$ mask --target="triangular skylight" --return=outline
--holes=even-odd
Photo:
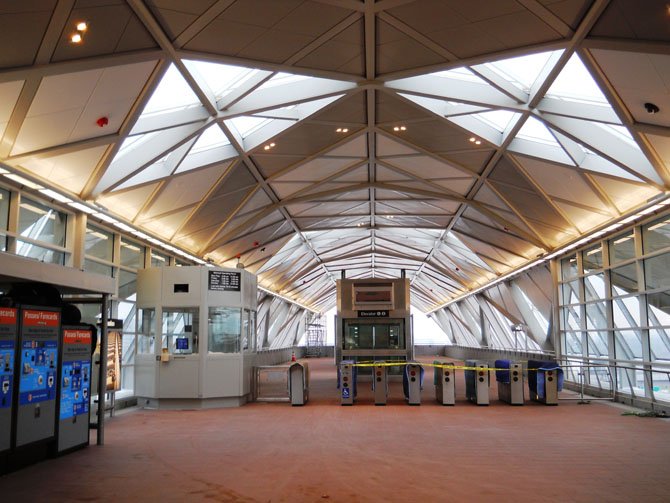
[[[232,125],[239,135],[244,138],[251,134],[266,124],[267,124],[273,120],[268,118],[248,116],[241,116],[225,121],[227,125]]]
[[[528,55],[498,61],[484,64],[483,66],[493,71],[506,80],[525,92],[528,92],[540,75],[552,56],[563,51],[554,51]]]
[[[437,72],[430,75],[432,75],[445,78],[449,78],[472,82],[483,82],[483,80],[467,68],[463,67],[458,67],[450,70]]]
[[[259,70],[236,66],[198,61],[186,60],[185,63],[188,69],[195,74],[201,77],[214,95],[218,99],[222,98],[233,90],[242,85],[248,80],[260,72]]]
[[[595,81],[577,54],[574,54],[564,67],[547,92],[545,96],[574,101],[588,102],[596,104],[609,105],[608,101]]]
[[[282,72],[278,72],[269,80],[259,87],[259,89],[263,89],[300,81],[314,78],[308,76],[291,74]]]
[[[199,103],[197,96],[177,69],[174,64],[171,64],[153,93],[142,113],[142,116],[176,109],[185,108]]]
[[[195,153],[200,152],[231,143],[217,124],[213,124],[202,133],[189,153]]]
[[[528,117],[523,125],[517,134],[517,138],[528,140],[545,144],[558,146],[559,143],[547,127],[543,122],[533,117]]]
[[[514,119],[515,120],[520,114],[504,110],[494,110],[486,112],[474,114],[471,116],[480,120],[493,127],[503,133]]]
[[[158,130],[154,132],[146,133],[127,137],[123,142],[120,147],[117,153],[117,156],[124,154],[138,147],[159,133]]]

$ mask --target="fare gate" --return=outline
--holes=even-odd
[[[304,405],[308,401],[309,373],[307,365],[295,362],[290,365],[288,370],[289,396],[291,405],[296,406]]]
[[[373,385],[374,401],[375,405],[386,405],[388,396],[388,382],[387,367],[383,365],[375,365],[373,368],[373,377],[372,381]]]
[[[405,374],[407,381],[407,390],[406,397],[409,405],[420,405],[421,401],[421,380],[423,372],[423,368],[418,363],[408,363],[406,366]]]
[[[353,405],[356,391],[356,370],[354,366],[354,362],[351,360],[343,360],[340,365],[340,377],[341,405]]]
[[[443,405],[455,405],[455,399],[456,395],[455,386],[455,371],[453,363],[444,364],[446,366],[435,367],[435,376],[434,380],[437,402]],[[439,361],[434,363],[441,365]]]
[[[524,405],[524,386],[523,367],[521,363],[511,362],[507,360],[497,360],[495,364],[496,369],[509,369],[507,370],[496,370],[496,378],[498,386],[498,395],[500,400],[513,405]]]
[[[469,368],[464,371],[466,383],[466,395],[467,399],[478,405],[489,405],[489,367],[488,363],[474,360],[469,360],[464,363]]]

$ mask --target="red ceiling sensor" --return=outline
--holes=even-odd
[[[101,117],[96,120],[96,124],[100,127],[104,127],[104,126],[108,125],[109,121],[108,117],[104,116],[102,117]]]

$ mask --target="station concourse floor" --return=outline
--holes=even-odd
[[[600,401],[583,406],[575,401],[561,401],[558,407],[526,402],[525,406],[510,406],[497,400],[493,375],[490,406],[477,406],[465,401],[462,372],[457,373],[457,406],[442,406],[435,403],[431,369],[427,369],[421,406],[407,406],[402,397],[401,384],[393,382],[387,406],[373,406],[369,383],[360,383],[357,404],[346,407],[340,405],[333,359],[309,359],[311,385],[309,402],[304,407],[292,407],[286,403],[251,403],[238,408],[178,411],[136,409],[116,416],[106,422],[106,446],[95,446],[0,477],[0,502],[39,501],[159,501],[280,502],[452,502],[507,501],[530,502],[670,502],[670,420],[621,415],[625,408]]]

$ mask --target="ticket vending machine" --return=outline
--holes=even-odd
[[[455,405],[455,371],[453,362],[444,364],[436,361],[435,371],[434,380],[437,402],[443,405]]]
[[[54,436],[55,431],[58,360],[60,331],[60,310],[56,308],[36,307],[22,307],[19,316],[19,324],[17,397],[15,416],[15,428],[14,447],[18,448],[37,442],[50,439]]]
[[[0,457],[9,450],[11,446],[14,382],[16,343],[18,328],[18,309],[12,308],[0,307]],[[2,462],[0,459],[0,466]]]
[[[89,441],[89,408],[91,389],[91,367],[93,328],[89,326],[64,326],[62,330],[61,363],[59,375],[60,388],[58,398],[58,420],[56,450],[59,453],[88,445]]]

